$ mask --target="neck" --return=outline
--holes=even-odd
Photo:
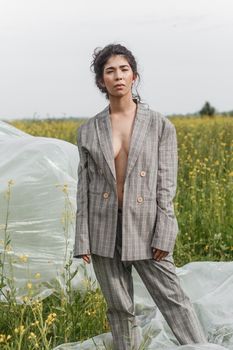
[[[121,97],[109,96],[109,102],[110,100],[109,109],[110,114],[127,114],[133,110],[137,107],[137,105],[136,101],[133,100],[132,96],[123,96]]]

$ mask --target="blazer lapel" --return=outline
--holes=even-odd
[[[146,134],[149,128],[151,118],[149,110],[149,108],[145,108],[142,103],[138,103],[137,111],[135,119],[131,138],[129,152],[128,156],[128,160],[125,178],[129,175],[133,168],[141,150],[146,136]]]
[[[127,166],[125,178],[129,175],[138,157],[144,141],[147,131],[149,127],[151,118],[150,115],[149,108],[144,107],[143,104],[138,102],[137,107],[136,115],[134,121],[133,129],[131,137],[129,150]],[[116,182],[116,173],[114,157],[114,153],[112,141],[112,129],[109,111],[109,104],[100,114],[96,120],[96,128],[99,140],[100,146],[106,161],[108,165]]]
[[[110,118],[109,113],[109,106],[108,106],[100,113],[99,117],[96,120],[96,127],[97,133],[99,140],[100,146],[106,161],[109,167],[114,178],[115,180],[116,178],[115,166],[114,157],[114,153],[112,143],[112,131]]]

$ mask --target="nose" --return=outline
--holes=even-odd
[[[121,80],[122,78],[122,71],[120,70],[116,70],[116,75],[115,75],[117,80]]]

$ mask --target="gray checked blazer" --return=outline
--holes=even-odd
[[[152,258],[152,247],[166,251],[173,252],[176,236],[179,230],[177,220],[174,211],[173,200],[176,193],[178,160],[176,130],[172,122],[160,113],[152,110],[141,102],[137,102],[137,109],[132,133],[125,179],[123,197],[122,230],[122,261],[137,260]],[[77,142],[80,159],[78,167],[77,202],[75,237],[73,256],[79,259],[82,255],[94,253],[98,255],[112,258],[114,254],[117,227],[118,205],[115,164],[112,141],[112,131],[108,105],[100,112],[79,127],[77,133]]]

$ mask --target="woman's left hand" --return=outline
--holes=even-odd
[[[159,261],[165,257],[170,253],[159,249],[153,248],[152,249],[153,255],[153,259],[156,259],[154,260]]]

